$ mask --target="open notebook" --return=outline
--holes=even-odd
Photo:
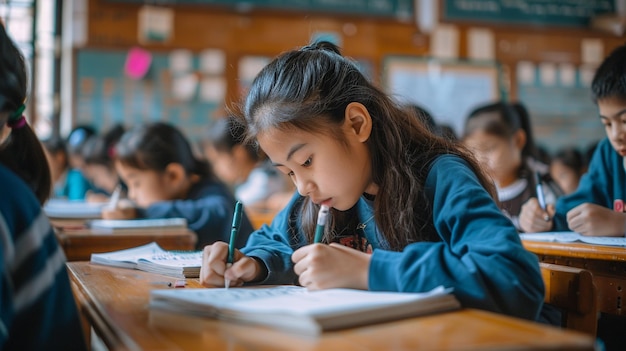
[[[263,325],[292,332],[309,335],[317,335],[326,331],[441,312],[460,308],[460,304],[448,288],[439,287],[424,293],[377,292],[351,289],[329,289],[309,292],[306,288],[294,286],[276,286],[274,287],[252,287],[221,289],[186,289],[152,290],[150,297],[150,310],[159,312],[166,311],[176,314],[187,314],[250,324]]]
[[[162,274],[179,278],[198,278],[202,260],[202,251],[170,251],[162,249],[155,241],[151,243],[134,248],[105,253],[95,253],[91,254],[90,263],[118,267],[136,269],[149,272]]]
[[[626,246],[626,237],[603,237],[585,236],[579,233],[566,231],[562,232],[551,232],[529,233],[523,233],[519,235],[522,240],[533,241],[560,242],[581,242],[598,245],[619,246]]]

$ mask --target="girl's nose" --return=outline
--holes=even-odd
[[[295,179],[294,182],[298,191],[301,196],[308,196],[311,191],[312,186],[312,182],[308,180],[304,179]]]

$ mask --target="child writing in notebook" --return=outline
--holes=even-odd
[[[22,55],[6,33],[4,26],[0,22],[0,187],[2,194],[0,198],[0,287],[0,350],[86,350],[81,324],[65,266],[65,256],[40,205],[50,194],[50,176],[43,150],[39,141],[27,123],[23,114],[27,91],[26,65]],[[23,179],[15,174],[16,166],[20,167],[17,172]],[[30,188],[23,180],[29,182]]]
[[[246,283],[269,284],[300,284],[310,289],[343,288],[413,292],[427,291],[441,285],[454,288],[454,293],[464,306],[489,310],[533,320],[538,318],[544,294],[537,258],[523,248],[514,226],[499,210],[493,198],[493,186],[469,152],[445,139],[436,137],[411,113],[369,82],[353,62],[341,56],[337,47],[325,41],[283,54],[266,66],[255,79],[245,101],[244,111],[248,137],[254,139],[279,170],[290,176],[298,190],[290,203],[277,215],[271,225],[254,232],[245,247],[234,254],[234,265],[226,269],[228,245],[220,241],[204,249],[200,280],[206,286],[224,286],[226,279],[236,286]],[[317,217],[321,203],[331,208],[321,241],[327,245],[313,244]]]
[[[543,195],[547,204],[554,204],[556,200],[562,193],[557,184],[550,178],[547,165],[537,167],[538,162],[533,156],[534,145],[530,144],[532,138],[527,138],[530,133],[525,131],[524,124],[530,132],[529,119],[523,119],[514,106],[502,102],[498,102],[478,107],[472,111],[466,121],[462,141],[474,154],[495,182],[498,196],[499,207],[513,222],[518,230],[521,229],[519,225],[519,215],[523,204],[532,197],[536,197],[537,187],[537,181],[541,182],[544,191]]]
[[[197,247],[199,249],[218,240],[229,240],[233,214],[235,206],[235,200],[228,188],[215,177],[207,163],[196,158],[188,141],[178,129],[166,123],[157,122],[135,127],[124,134],[115,148],[115,167],[128,188],[128,196],[139,208],[138,210],[123,208],[103,211],[103,217],[107,219],[142,218],[172,218],[179,217],[186,218],[189,226],[198,236]],[[242,247],[253,228],[244,213],[236,247]]]
[[[540,207],[536,198],[532,199],[523,207],[519,222],[526,232],[561,231],[572,230],[588,236],[623,236],[626,231],[626,215],[623,210],[626,199],[626,83],[626,46],[620,46],[605,59],[596,71],[591,87],[593,98],[599,108],[599,118],[604,127],[607,137],[598,144],[588,167],[587,173],[583,175],[576,191],[558,200],[555,206],[548,206],[547,210]]]

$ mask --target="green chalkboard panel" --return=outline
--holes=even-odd
[[[530,24],[548,26],[559,26],[582,27],[588,26],[592,17],[597,14],[614,13],[616,8],[615,0],[485,0],[444,0],[443,18],[447,20],[459,20],[523,24]]]
[[[90,124],[98,130],[106,130],[116,123],[123,123],[127,128],[143,122],[163,120],[176,125],[192,140],[200,139],[215,111],[221,103],[204,101],[197,93],[187,101],[178,101],[172,95],[171,87],[172,83],[168,77],[170,68],[168,53],[152,53],[152,62],[150,70],[145,78],[137,80],[125,76],[124,67],[127,55],[125,51],[112,51],[83,49],[77,52],[76,59],[75,124]],[[192,68],[196,70],[199,65],[199,58],[194,55]]]
[[[153,2],[148,2],[144,0],[108,0],[109,2],[126,3],[131,3],[167,5],[222,5],[242,9],[264,8],[318,12],[350,14],[383,17],[394,17],[402,19],[409,19],[413,18],[414,12],[414,0],[161,0]]]

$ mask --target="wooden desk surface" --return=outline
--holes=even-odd
[[[101,231],[88,229],[84,228],[80,229],[72,229],[55,227],[55,233],[57,240],[64,251],[68,261],[88,261],[92,253],[108,252],[140,246],[155,241],[164,249],[169,250],[194,250],[197,239],[197,235],[191,230],[184,228],[136,229],[108,231]]]
[[[111,350],[259,350],[390,350],[594,350],[594,339],[586,335],[482,311],[469,309],[325,333],[319,337],[310,337],[287,333],[262,327],[249,326],[201,318],[174,315],[170,320],[148,309],[149,293],[150,289],[167,288],[166,284],[174,278],[133,270],[94,265],[84,262],[71,262],[67,264],[74,291],[81,306],[81,311],[88,319],[96,332]],[[199,287],[198,280],[188,280],[187,288]]]
[[[526,249],[538,255],[546,255],[599,260],[607,261],[626,262],[626,248],[624,247],[597,245],[575,242],[570,242],[566,243],[560,242],[548,242],[524,240],[522,242]]]

